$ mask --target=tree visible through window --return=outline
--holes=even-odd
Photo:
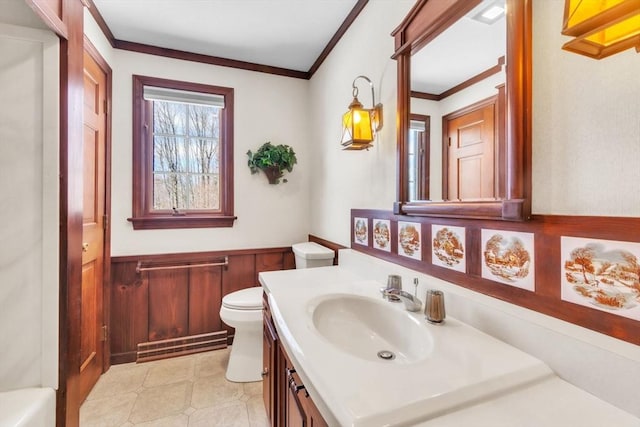
[[[136,228],[169,228],[231,226],[233,222],[232,146],[233,89],[138,76],[134,76],[134,214],[131,220]]]
[[[220,108],[191,104],[184,104],[162,101],[153,101],[154,117],[154,164],[153,168],[154,180],[154,210],[164,210],[168,209],[187,210],[201,209],[220,210],[219,166]]]

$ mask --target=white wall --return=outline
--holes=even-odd
[[[111,49],[100,34],[90,16],[85,14],[88,36],[108,60],[113,72],[112,195],[112,255],[167,253],[287,246],[307,239],[309,218],[308,189],[312,159],[308,156],[310,116],[308,112],[308,81],[260,73]],[[134,230],[127,218],[131,217],[132,181],[132,74],[209,84],[234,88],[234,172],[235,214],[238,218],[232,228],[173,230]],[[256,149],[266,141],[293,146],[299,160],[292,173],[284,174],[289,183],[270,186],[263,174],[251,175],[247,165],[247,151]]]
[[[534,2],[533,140],[533,212],[543,214],[629,216],[640,217],[640,166],[640,56],[633,48],[599,61],[565,51],[560,46],[570,38],[560,35],[564,1],[542,1]]]
[[[367,5],[313,77],[310,91],[312,116],[310,154],[314,161],[312,171],[310,201],[310,233],[347,246],[350,239],[350,208],[360,208],[391,209],[396,197],[396,62],[390,58],[394,50],[394,42],[390,34],[400,22],[414,2],[405,0],[392,1],[382,0],[372,0]],[[384,105],[384,127],[369,151],[343,151],[340,144],[341,132],[341,118],[351,101],[352,81],[359,75],[367,75],[374,83],[377,101]],[[370,88],[359,85],[359,100],[368,108],[371,104]]]
[[[567,38],[560,34],[564,2],[556,0],[533,2],[533,214],[554,214],[620,216],[640,216],[640,167],[640,78],[640,57],[633,49],[599,61],[564,51],[560,48]],[[388,59],[393,52],[393,40],[389,34],[401,21],[410,5],[404,2],[371,0],[310,82],[313,99],[315,137],[311,149],[316,162],[311,179],[311,233],[349,246],[350,237],[349,208],[376,208],[390,210],[395,199],[396,186],[395,140],[396,73],[394,61]],[[341,152],[339,144],[340,118],[348,105],[352,78],[363,73],[382,86],[382,98],[385,108],[385,127],[374,148],[368,152]]]
[[[50,31],[0,24],[0,90],[2,101],[0,105],[0,205],[0,344],[0,392],[27,387],[57,387],[58,375],[58,201],[59,197],[58,170],[59,148],[58,38]],[[7,21],[29,23],[30,19],[22,20],[20,16],[28,16],[29,12],[23,9]]]

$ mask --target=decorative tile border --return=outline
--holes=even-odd
[[[562,262],[561,266],[562,300],[570,302],[636,320],[640,320],[640,243],[580,238],[561,236],[561,252]]]
[[[466,272],[466,247],[465,228],[456,226],[447,226],[432,224],[432,264],[462,272]]]
[[[391,252],[391,225],[389,220],[383,219],[379,219],[373,218],[373,248],[387,252]]]
[[[471,219],[397,215],[387,210],[351,209],[351,218],[368,218],[370,246],[352,243],[352,249],[413,269],[468,289],[632,343],[640,346],[640,274],[633,271],[640,262],[640,217],[615,217],[534,215],[530,221],[515,222],[486,219]],[[501,246],[519,246],[513,239],[517,237],[531,257],[527,275],[527,264],[514,259],[509,262],[499,251],[492,255],[488,254],[487,245],[496,234],[502,235]],[[587,279],[581,278],[585,285],[580,285],[581,268],[572,252],[577,249],[588,249],[590,244],[603,245],[603,252],[590,268],[598,278],[597,290],[587,269]],[[404,253],[399,235],[404,224],[408,223],[420,226],[421,258]],[[443,245],[434,248],[434,242],[445,239],[438,238],[438,232],[446,228],[448,232],[455,231],[460,253],[449,250],[449,255]],[[389,235],[393,236],[384,248],[376,242],[375,224],[384,224]],[[378,231],[378,240],[386,234]],[[491,260],[487,266],[485,255]]]
[[[417,260],[422,260],[422,240],[421,223],[398,221],[398,253],[399,255]]]
[[[482,278],[535,292],[535,269],[534,234],[501,230],[481,229],[481,244]]]
[[[368,218],[355,217],[354,220],[354,239],[355,243],[362,245],[368,246]]]

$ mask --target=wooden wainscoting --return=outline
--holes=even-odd
[[[227,344],[232,342],[234,331],[222,322],[219,315],[222,297],[230,292],[259,285],[258,272],[296,268],[291,247],[278,248],[174,254],[115,257],[111,258],[111,288],[110,333],[111,363],[116,364],[137,361],[140,343],[143,352],[154,351],[147,360],[167,357],[214,348],[225,345],[222,332],[227,332]],[[227,265],[197,265],[223,263],[226,259]]]
[[[319,237],[309,234],[307,239],[311,242],[314,242],[333,250],[335,254],[333,262],[334,265],[338,265],[339,257],[339,249],[346,249],[347,247]]]

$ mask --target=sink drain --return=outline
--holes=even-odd
[[[378,352],[377,355],[380,359],[387,360],[392,360],[396,357],[394,353],[390,351],[386,350],[382,350]]]

